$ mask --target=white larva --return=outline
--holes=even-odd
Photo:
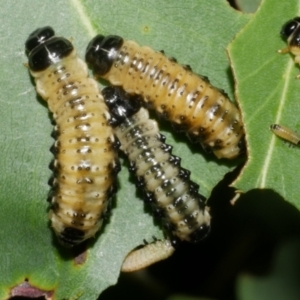
[[[277,124],[272,124],[270,127],[271,131],[279,137],[295,145],[300,145],[300,135],[289,128],[285,126]]]
[[[121,272],[131,272],[139,270],[147,267],[157,262],[165,259],[169,257],[174,253],[175,249],[172,245],[171,240],[166,240],[162,241],[158,240],[154,242],[143,246],[142,248],[134,250],[127,255],[122,265]]]

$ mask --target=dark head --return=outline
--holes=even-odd
[[[26,41],[25,45],[25,49],[29,59],[29,68],[33,71],[41,71],[45,69],[51,65],[51,64],[55,63],[64,57],[68,56],[73,49],[73,45],[67,39],[60,37],[55,37],[55,33],[52,27],[46,26],[47,27],[40,28],[31,33]]]
[[[35,31],[30,34],[25,44],[25,48],[27,53],[29,54],[34,48],[43,43],[55,35],[55,33],[52,27],[48,26],[45,27],[36,29]]]
[[[71,248],[79,244],[84,241],[85,235],[84,237],[84,232],[78,229],[70,227],[66,227],[63,231],[64,232],[57,233],[59,243],[63,246],[67,248]]]
[[[111,86],[103,89],[102,92],[103,97],[111,115],[110,124],[115,127],[121,124],[126,118],[130,118],[133,115],[138,112],[141,106],[141,99],[139,95],[131,94],[126,93],[121,87],[115,87]]]
[[[290,20],[283,25],[280,33],[282,37],[286,40],[288,40],[289,44],[296,45],[300,45],[300,41],[299,43],[300,37],[300,17],[296,17],[291,20]]]
[[[86,61],[90,66],[93,69],[94,73],[100,76],[105,75],[110,69],[123,43],[123,39],[121,37],[112,35],[105,37],[102,35],[98,35],[92,39],[88,46],[86,50],[86,55],[85,57]]]

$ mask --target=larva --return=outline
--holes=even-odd
[[[290,20],[284,24],[280,33],[283,38],[287,40],[288,45],[289,46],[285,48],[278,51],[281,53],[285,53],[290,52],[294,55],[295,55],[295,59],[294,59],[296,63],[300,64],[300,17],[295,17],[294,19]],[[300,75],[296,76],[299,80],[300,76]]]
[[[52,205],[49,216],[58,239],[65,247],[72,247],[95,235],[101,226],[111,198],[115,191],[115,184],[116,174],[120,169],[115,148],[117,147],[112,130],[108,123],[110,116],[102,96],[99,91],[97,82],[93,79],[88,77],[88,72],[86,63],[78,57],[70,41],[62,37],[56,37],[54,31],[51,27],[45,27],[36,30],[30,34],[25,44],[29,62],[29,70],[35,80],[37,93],[46,101],[56,123],[55,131],[58,137],[54,145],[56,155],[54,162],[55,176],[53,186],[54,194],[51,200]]]
[[[223,91],[212,86],[206,77],[199,76],[193,73],[188,66],[181,66],[173,59],[168,58],[160,52],[156,52],[148,47],[142,47],[132,41],[126,41],[118,36],[107,36],[97,35],[88,45],[86,53],[86,61],[92,68],[95,74],[109,81],[112,85],[121,86],[129,93],[135,93],[141,95],[150,108],[154,108],[161,115],[172,122],[176,130],[185,131],[191,140],[200,142],[204,149],[211,151],[219,158],[225,158],[232,159],[239,155],[244,148],[244,131],[240,112]]]
[[[154,242],[146,245],[139,249],[134,250],[127,255],[122,265],[121,272],[131,272],[136,271],[149,266],[152,264],[169,257],[174,253],[175,249],[172,245],[171,240],[166,240],[162,241],[158,240]]]
[[[278,136],[283,139],[291,143],[296,145],[300,145],[300,135],[289,128],[285,126],[277,124],[272,124],[270,127],[271,131]]]
[[[135,173],[137,186],[143,189],[145,193],[145,200],[151,203],[154,213],[162,218],[164,227],[170,232],[172,242],[174,246],[178,238],[182,240],[196,243],[206,236],[210,227],[210,215],[206,206],[205,208],[205,198],[198,193],[199,186],[190,180],[190,172],[180,166],[180,158],[171,154],[172,147],[164,143],[165,137],[159,133],[158,123],[153,120],[149,119],[148,111],[140,106],[139,96],[126,94],[123,89],[119,87],[106,87],[102,92],[105,101],[109,109],[111,115],[110,124],[113,126],[115,135],[120,140],[120,149],[127,155],[130,162],[130,170]]]

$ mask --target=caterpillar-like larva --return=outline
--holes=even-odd
[[[289,142],[298,146],[300,145],[300,135],[289,128],[285,126],[277,124],[272,124],[270,127],[271,131],[278,136],[283,139]]]
[[[116,152],[117,145],[111,127],[108,123],[110,116],[102,96],[99,91],[97,82],[93,79],[88,77],[88,72],[86,63],[78,57],[70,41],[62,37],[56,37],[54,31],[51,27],[45,27],[36,30],[29,36],[25,44],[28,55],[30,72],[35,80],[37,93],[46,101],[56,123],[55,127],[57,138],[54,145],[55,154],[54,169],[53,196],[51,200],[52,208],[49,215],[55,232],[63,246],[72,247],[95,235],[101,226],[111,198],[115,191],[116,175],[120,168]]]
[[[172,245],[171,240],[157,240],[152,243],[145,245],[141,248],[131,251],[126,257],[122,265],[121,270],[123,272],[131,272],[136,271],[149,266],[157,262],[165,259],[169,257],[174,253],[175,249]]]
[[[106,36],[98,35],[87,45],[86,60],[96,75],[108,80],[113,85],[122,86],[126,92],[141,95],[150,108],[154,108],[161,115],[172,122],[176,130],[185,131],[192,141],[199,141],[205,150],[212,151],[219,158],[236,158],[244,149],[244,131],[240,112],[236,105],[229,100],[227,95],[221,90],[211,85],[206,77],[199,76],[192,72],[190,67],[178,65],[174,59],[170,59],[160,52],[156,52],[148,47],[142,47],[132,41],[126,41],[118,36]]]
[[[295,17],[294,19],[290,20],[283,25],[280,33],[283,38],[288,41],[287,42],[288,46],[285,48],[278,51],[280,53],[286,53],[290,52],[294,55],[295,55],[294,61],[299,64],[300,64],[300,17]],[[299,80],[300,76],[300,75],[296,76]]]
[[[151,204],[155,214],[162,218],[163,224],[170,234],[173,245],[176,245],[177,239],[196,243],[206,236],[210,228],[210,215],[208,209],[205,205],[206,199],[198,192],[199,186],[190,180],[190,172],[180,166],[180,158],[171,154],[172,147],[164,143],[165,137],[159,133],[159,129],[156,121],[149,119],[148,111],[140,106],[139,96],[126,94],[121,87],[106,87],[102,93],[111,115],[110,123],[114,128],[115,135],[120,140],[120,149],[128,156],[130,163],[130,170],[135,173],[137,186],[143,189],[145,193],[145,200]]]

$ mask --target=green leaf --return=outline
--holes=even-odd
[[[256,11],[258,7],[262,0],[236,0],[237,5],[238,7],[241,11],[251,13]]]
[[[7,298],[11,288],[22,283],[26,278],[33,287],[48,291],[53,291],[56,299],[69,298],[82,293],[81,299],[96,299],[100,292],[117,281],[121,264],[126,254],[145,239],[151,241],[153,235],[159,238],[163,236],[159,227],[154,225],[153,217],[144,209],[143,201],[136,195],[136,190],[125,164],[119,176],[119,189],[110,218],[88,250],[86,262],[82,265],[75,265],[71,255],[57,244],[50,227],[47,215],[48,205],[46,201],[49,190],[48,181],[51,175],[48,165],[53,158],[49,150],[53,143],[51,118],[45,103],[36,96],[34,85],[24,64],[27,60],[24,50],[24,43],[29,34],[37,28],[47,25],[52,25],[58,34],[71,38],[80,56],[84,57],[86,45],[96,32],[104,34],[118,34],[127,39],[132,39],[143,45],[148,45],[158,50],[164,49],[168,55],[176,57],[179,62],[191,65],[197,73],[208,76],[214,85],[223,88],[233,99],[233,87],[225,48],[235,35],[247,22],[249,17],[232,10],[224,0],[202,1],[189,0],[180,2],[168,1],[104,1],[46,1],[28,0],[12,3],[2,0],[0,13],[2,41],[0,51],[1,72],[0,77],[0,120],[2,129],[0,190],[1,194],[0,242],[1,246],[0,265],[1,280],[0,285],[0,299]],[[203,151],[197,146],[190,146],[186,138],[182,138],[173,133],[169,125],[164,125],[168,143],[174,146],[174,154],[182,157],[182,165],[192,171],[192,177],[201,187],[200,191],[207,197],[220,179],[239,162],[216,161],[212,156],[203,155]]]
[[[297,185],[298,171],[296,167],[299,162],[299,148],[291,148],[270,131],[270,124],[277,123],[296,129],[300,129],[299,116],[298,94],[300,82],[294,78],[299,72],[293,61],[292,55],[279,55],[276,50],[286,47],[286,43],[281,38],[279,33],[284,23],[300,13],[299,1],[295,0],[284,2],[271,0],[263,2],[256,14],[229,47],[229,51],[233,66],[236,82],[236,92],[243,115],[249,152],[247,163],[240,178],[234,184],[239,189],[245,191],[255,188],[272,188],[280,192],[283,197],[300,208],[300,197]]]

